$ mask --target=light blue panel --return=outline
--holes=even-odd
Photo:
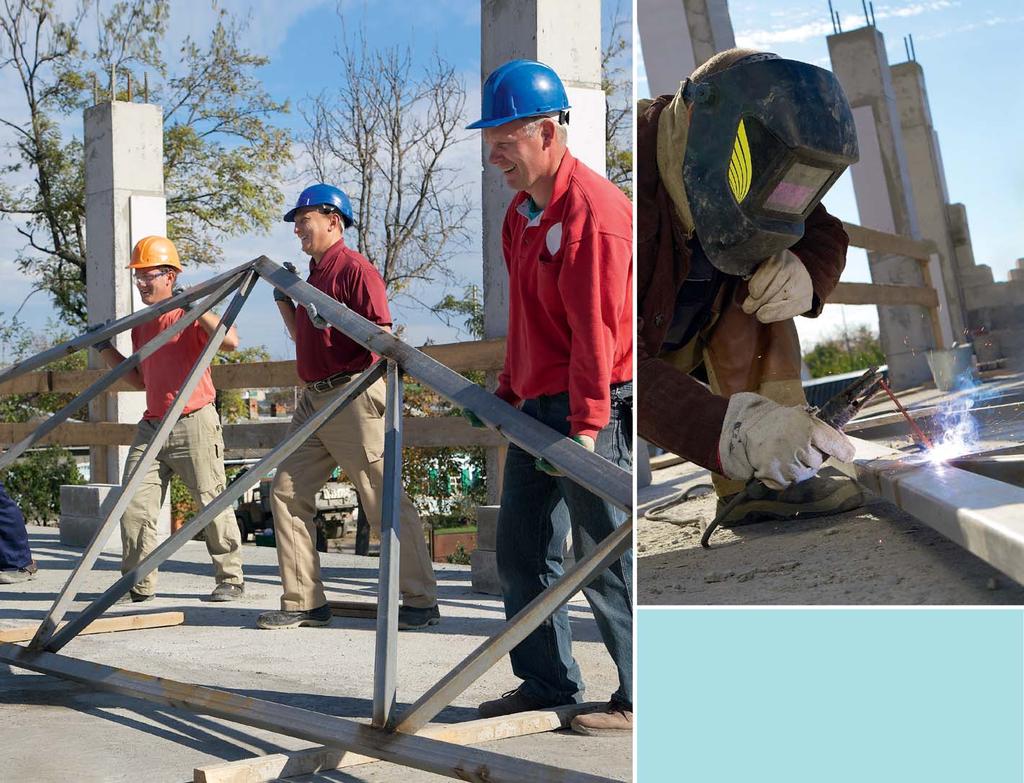
[[[637,734],[638,782],[710,783],[1022,783],[1024,779],[1024,614],[1019,610],[658,610],[638,609]]]

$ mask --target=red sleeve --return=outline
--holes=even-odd
[[[346,274],[339,278],[335,298],[353,311],[377,325],[390,327],[392,323],[384,281],[378,272],[361,264],[352,264]]]
[[[629,277],[632,254],[632,238],[592,230],[565,247],[558,285],[564,303],[571,334],[569,373],[570,434],[596,437],[597,432],[607,425],[610,417],[610,383],[623,307],[629,293]]]
[[[506,346],[503,368],[499,374],[497,387],[495,391],[496,396],[513,406],[518,406],[521,400],[512,388],[511,381],[509,351]],[[510,217],[513,213],[515,199],[506,212],[502,228],[502,248],[507,270],[510,274],[509,263],[511,248],[511,234]]]

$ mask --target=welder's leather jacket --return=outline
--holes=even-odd
[[[673,317],[677,293],[688,275],[690,262],[686,231],[658,174],[656,155],[658,116],[674,96],[660,96],[638,116],[637,143],[637,196],[636,200],[638,327],[637,358],[638,434],[646,440],[716,472],[721,472],[718,447],[728,396],[739,391],[757,391],[764,379],[800,379],[801,354],[793,321],[762,325],[755,316],[742,313],[741,304],[747,296],[747,282],[731,277],[719,291],[715,308],[720,313],[708,338],[707,348],[722,396],[715,395],[697,380],[658,357]],[[804,237],[790,249],[804,262],[810,275],[815,295],[810,317],[816,317],[839,280],[845,264],[848,237],[841,223],[819,205],[806,220]]]

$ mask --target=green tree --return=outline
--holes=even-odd
[[[803,358],[814,378],[861,370],[873,365],[885,365],[886,359],[877,334],[866,325],[860,325],[851,332],[844,329],[838,330],[816,344]]]
[[[236,389],[218,389],[215,404],[222,419],[227,423],[234,423],[248,417],[248,409],[240,391]],[[226,364],[238,364],[270,361],[270,354],[266,346],[259,345],[237,350],[229,353],[219,352],[215,355],[212,363],[217,365]]]
[[[220,258],[219,243],[228,237],[271,225],[282,197],[278,186],[290,157],[288,134],[269,123],[289,107],[271,100],[254,74],[268,60],[244,50],[238,41],[245,24],[222,9],[206,43],[185,39],[173,71],[164,60],[170,0],[121,0],[111,5],[83,0],[75,12],[64,11],[52,0],[9,0],[0,7],[0,68],[17,78],[21,108],[15,109],[13,95],[0,122],[8,134],[11,153],[0,166],[0,214],[10,215],[26,244],[15,259],[19,269],[36,279],[36,289],[47,292],[66,321],[76,327],[85,324],[86,245],[83,144],[62,129],[86,107],[102,100],[129,100],[129,84],[140,85],[150,77],[147,100],[163,106],[165,187],[167,198],[168,235],[190,262],[207,263]],[[95,46],[86,46],[81,28],[94,20],[98,32]]]
[[[32,333],[18,318],[12,318],[8,323],[0,327],[0,365],[15,363],[69,339],[74,335],[63,326],[51,320],[43,333]],[[44,417],[61,409],[75,397],[72,393],[34,392],[27,394],[0,396],[0,422],[23,423],[39,417]],[[48,369],[55,372],[85,370],[88,356],[84,350],[63,357],[49,364]],[[85,418],[88,410],[84,408],[71,416]]]

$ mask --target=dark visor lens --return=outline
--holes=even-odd
[[[796,161],[790,167],[765,201],[764,209],[787,214],[800,215],[804,212],[833,174],[834,170],[814,167]]]

